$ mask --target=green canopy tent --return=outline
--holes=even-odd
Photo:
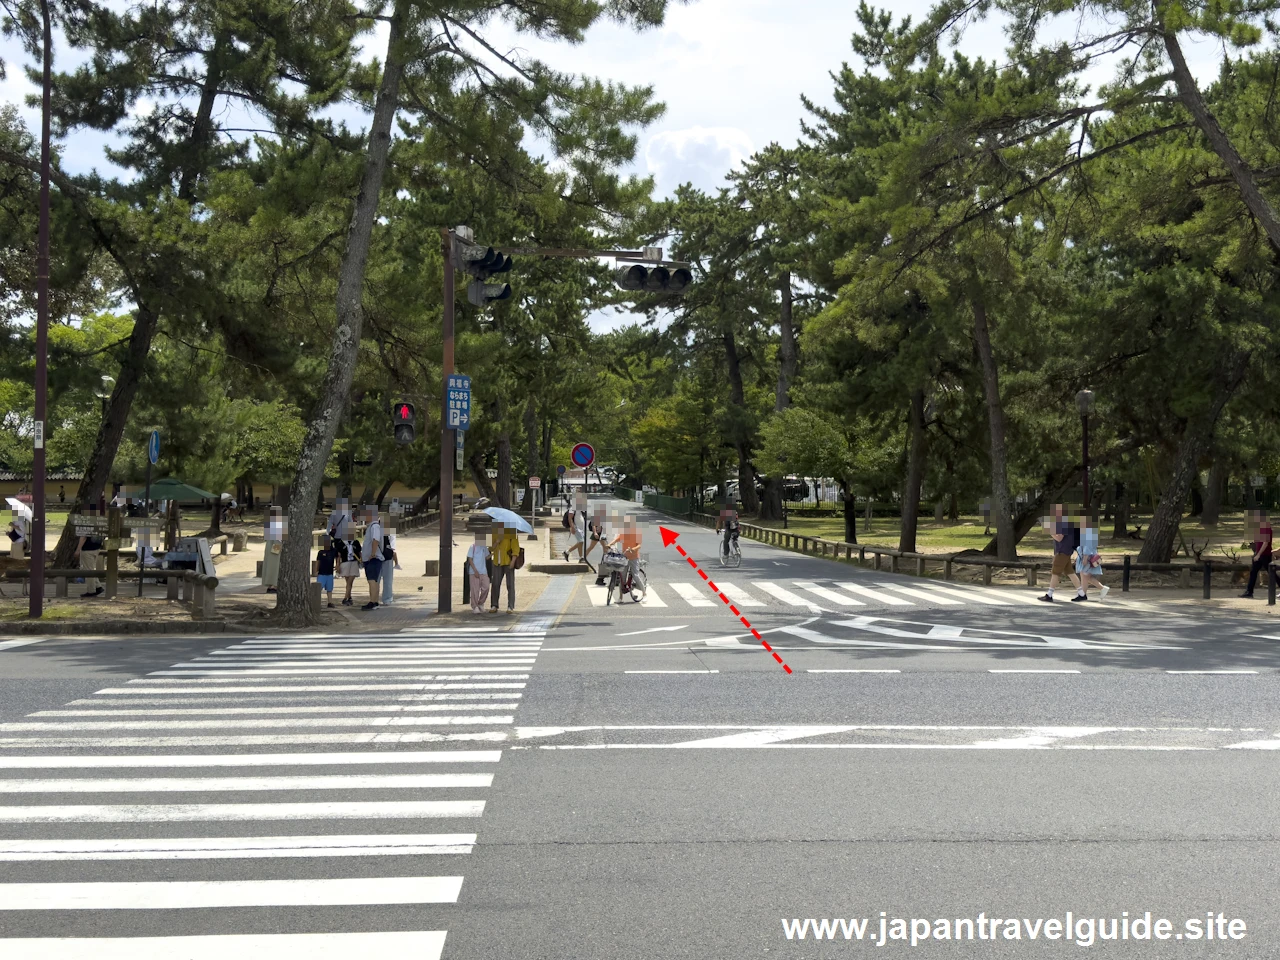
[[[166,478],[151,482],[151,501],[175,501],[181,504],[198,504],[202,502],[212,502],[218,500],[218,495],[186,483],[174,478]]]

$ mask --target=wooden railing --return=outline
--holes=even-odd
[[[136,580],[140,577],[158,580],[164,578],[167,585],[167,599],[181,601],[190,605],[193,620],[213,619],[215,615],[218,578],[190,570],[149,568],[144,570],[118,570],[115,575],[115,580]],[[70,582],[83,577],[87,586],[91,581],[103,581],[106,585],[104,596],[109,599],[116,595],[116,584],[105,569],[94,570],[72,569],[46,569],[45,578],[54,582],[55,588],[54,597],[67,598]],[[30,580],[30,570],[7,570],[3,575],[6,580]]]

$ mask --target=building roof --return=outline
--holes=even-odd
[[[46,481],[79,481],[83,479],[83,469],[65,467],[49,467],[46,471]],[[33,473],[29,470],[14,470],[7,464],[0,462],[0,482],[11,482],[15,481],[28,482],[34,479]]]

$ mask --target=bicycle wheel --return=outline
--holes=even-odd
[[[730,556],[730,565],[736,568],[741,564],[742,558],[738,542],[735,538],[731,543]]]
[[[630,594],[632,601],[638,603],[644,595],[647,587],[647,578],[642,570],[633,579],[631,586]]]
[[[723,567],[727,565],[728,561],[728,549],[722,541],[718,549],[718,558],[721,566]]]
[[[610,605],[615,586],[618,582],[618,573],[615,571],[611,573],[606,596],[606,606]]]

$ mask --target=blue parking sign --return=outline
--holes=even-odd
[[[446,394],[446,421],[449,428],[465,431],[469,428],[470,420],[471,390],[471,382],[468,376],[455,374],[447,377]]]

